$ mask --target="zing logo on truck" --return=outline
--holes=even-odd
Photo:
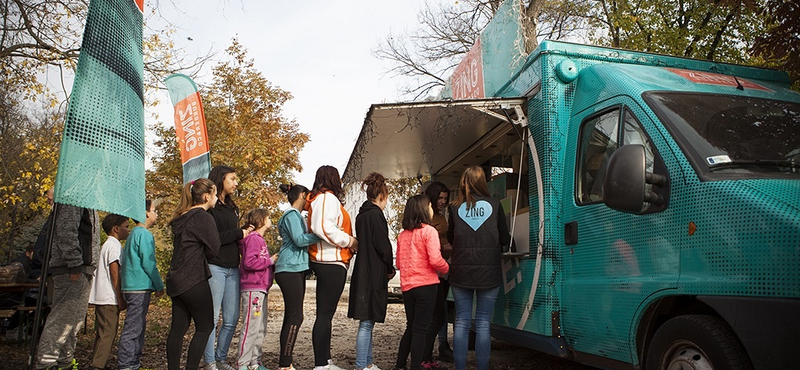
[[[742,78],[737,78],[733,76],[719,74],[713,73],[687,70],[672,68],[665,68],[668,70],[692,82],[697,83],[736,87],[740,85],[744,88],[749,89],[754,89],[766,91],[772,91],[772,90]]]

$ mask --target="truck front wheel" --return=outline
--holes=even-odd
[[[752,366],[741,344],[731,329],[721,320],[713,316],[703,315],[686,315],[673,318],[664,323],[656,332],[648,349],[645,361],[645,369],[650,370],[751,370]]]

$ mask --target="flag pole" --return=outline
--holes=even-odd
[[[54,234],[56,226],[57,215],[59,208],[59,203],[54,203],[53,210],[53,217],[48,231],[48,235],[46,244],[44,260],[42,266],[39,284],[39,289],[37,299],[36,308],[34,316],[33,331],[31,335],[30,352],[28,363],[30,370],[35,370],[36,353],[38,345],[39,329],[39,325],[41,320],[43,304],[45,298],[44,294],[46,287],[46,283],[52,246],[54,239]],[[24,330],[23,324],[20,324],[20,330]]]

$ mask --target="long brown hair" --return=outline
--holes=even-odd
[[[208,194],[212,194],[215,190],[215,186],[213,182],[206,178],[201,178],[185,184],[182,190],[179,204],[168,223],[172,224],[173,221],[186,212],[193,206],[204,203],[203,195]]]
[[[222,199],[222,193],[224,190],[224,180],[228,173],[237,173],[232,167],[221,165],[213,167],[209,174],[208,179],[212,181],[217,188],[217,195],[222,202],[230,207],[238,214],[239,210],[237,206],[232,198],[231,194],[226,195],[224,199]]]
[[[342,187],[341,179],[338,171],[335,167],[328,165],[324,165],[319,167],[316,173],[314,184],[310,194],[312,198],[320,193],[327,191],[331,191],[339,200],[340,202],[344,203],[344,191]]]
[[[484,170],[478,166],[471,166],[466,169],[462,175],[459,184],[458,194],[455,200],[450,204],[457,206],[465,202],[468,209],[473,207],[476,202],[475,195],[487,197],[490,196],[487,184]]]
[[[383,195],[384,197],[388,197],[388,188],[386,182],[386,178],[382,175],[375,172],[371,172],[362,182],[362,189],[366,192],[368,199],[373,202],[377,200],[379,196]]]

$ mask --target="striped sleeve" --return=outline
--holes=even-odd
[[[332,194],[328,193],[322,193],[314,199],[312,206],[314,210],[311,214],[310,225],[311,231],[318,236],[324,241],[342,248],[346,248],[350,246],[351,240],[350,235],[343,231],[340,225],[343,216],[341,212],[341,204],[337,198]]]

